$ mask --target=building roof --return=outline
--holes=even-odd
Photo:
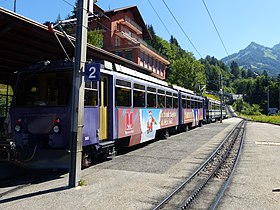
[[[145,40],[149,40],[153,38],[152,37],[146,26],[146,25],[137,7],[137,6],[133,5],[135,6],[129,6],[115,9],[106,11],[104,11],[104,15],[105,14],[110,17],[117,13],[121,11],[128,11],[128,10],[132,12],[134,16],[136,22],[142,27],[143,33],[143,37]]]
[[[66,58],[66,56],[55,35],[49,31],[47,26],[41,24],[22,16],[7,10],[0,7],[0,78],[0,82],[14,83],[15,79],[14,72],[19,71],[20,69],[32,64],[48,60],[60,60]],[[91,45],[88,45],[87,52],[87,57],[96,60],[107,60],[111,62],[117,63],[139,71],[146,72],[146,69],[124,58],[115,55],[109,52]],[[55,30],[58,38],[62,44],[70,58],[74,58],[74,48],[72,45],[61,32]],[[74,36],[69,38],[74,42],[76,42]]]

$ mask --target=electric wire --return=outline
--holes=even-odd
[[[150,0],[148,0],[149,3],[155,13],[165,28],[166,30],[169,34],[171,37],[171,33],[170,32],[164,23],[155,9],[151,3]]]
[[[229,56],[228,52],[223,41],[217,28],[212,17],[208,8],[204,0],[202,0],[203,4],[204,4],[205,8],[206,9],[209,16],[214,27],[216,31],[223,46],[223,47],[225,50],[227,54],[227,56]]]
[[[182,27],[179,22],[174,15],[164,0],[162,0],[162,1],[165,5],[168,10],[176,22],[177,24],[180,28],[188,40],[191,44],[192,46],[201,58],[202,58],[202,56],[193,43],[186,33]]]
[[[77,7],[76,9],[76,6],[72,4],[68,1],[66,0],[62,0],[63,2],[73,7],[74,11],[75,9],[77,10],[80,8]],[[81,26],[87,29],[89,28],[83,25]],[[88,11],[88,10],[84,8],[82,9],[85,10],[87,13]]]

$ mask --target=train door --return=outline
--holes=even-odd
[[[99,136],[99,140],[104,140],[108,138],[108,77],[103,75],[101,75],[100,84],[99,91],[100,89],[100,123],[99,121],[100,127]]]

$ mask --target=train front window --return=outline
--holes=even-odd
[[[16,95],[16,106],[63,106],[68,105],[69,101],[70,91],[71,93],[72,73],[70,72],[59,72],[51,73],[47,72],[41,73],[37,73],[31,72],[33,73],[26,73],[21,75],[20,79],[20,83],[17,88]]]

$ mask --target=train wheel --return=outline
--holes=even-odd
[[[169,129],[168,128],[164,130],[163,137],[165,139],[167,139],[170,135]]]
[[[91,148],[84,148],[82,154],[82,167],[83,169],[88,167],[92,165],[93,161],[93,152]]]

